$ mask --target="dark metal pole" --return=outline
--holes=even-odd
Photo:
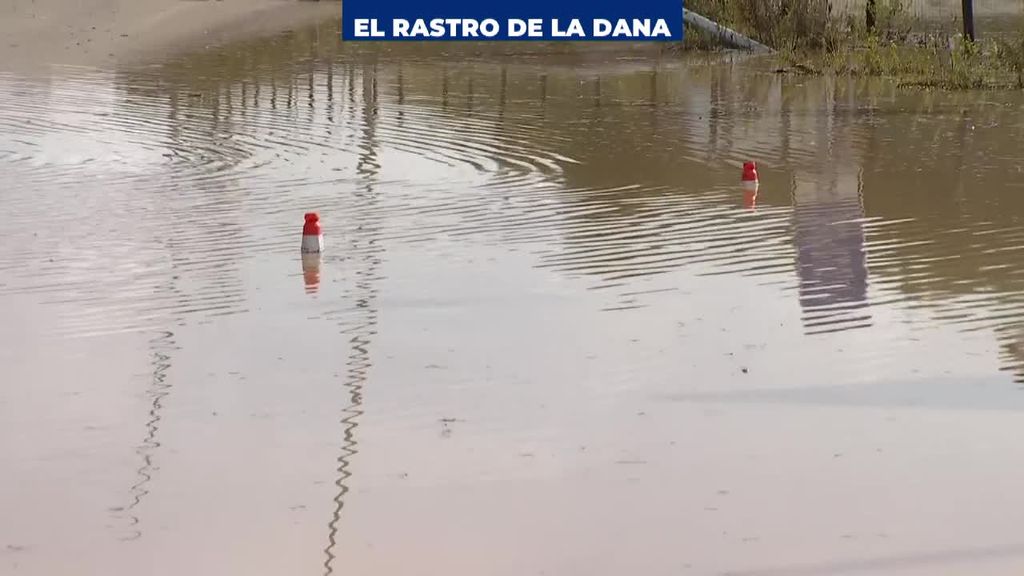
[[[962,0],[963,25],[964,27],[964,36],[971,41],[975,41],[974,17],[973,0]]]
[[[873,32],[875,28],[876,20],[876,0],[867,0],[866,9],[866,28],[868,32]]]

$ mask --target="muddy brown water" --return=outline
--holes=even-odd
[[[1008,574],[1024,568],[1024,443],[1024,227],[1024,98],[1018,93],[935,93],[898,90],[886,83],[777,75],[742,57],[665,56],[639,49],[622,54],[567,47],[340,46],[327,26],[129,70],[56,69],[39,76],[0,75],[0,471],[0,574],[854,574]],[[306,210],[320,211],[328,247],[320,260],[299,258],[299,235]],[[759,161],[762,185],[752,206],[738,186],[741,162]]]

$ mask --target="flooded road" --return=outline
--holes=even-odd
[[[1024,568],[1024,444],[1024,271],[1024,98],[1015,93],[951,94],[899,91],[884,83],[781,76],[743,59],[595,53],[445,46],[341,47],[328,26],[131,70],[64,69],[47,78],[0,74],[0,315],[0,573],[5,574],[732,574],[1008,574]],[[319,211],[328,247],[321,259],[299,258],[303,212]],[[758,160],[762,186],[754,204],[744,201],[738,177],[745,160]]]

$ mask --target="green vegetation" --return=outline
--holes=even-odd
[[[885,77],[894,78],[903,85],[951,89],[1024,88],[1024,29],[1017,34],[972,42],[947,30],[914,30],[922,24],[912,20],[902,0],[875,0],[874,28],[868,31],[866,13],[835,14],[830,0],[689,0],[687,6],[695,11],[752,37],[776,49],[781,71],[805,73]],[[715,49],[714,41],[699,31],[687,31],[686,49]]]

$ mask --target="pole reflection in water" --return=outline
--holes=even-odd
[[[334,509],[328,527],[328,543],[324,550],[324,574],[329,575],[335,571],[335,553],[345,495],[351,490],[347,480],[352,476],[352,458],[359,452],[355,433],[362,413],[362,391],[372,364],[369,348],[378,322],[376,303],[378,273],[383,247],[378,241],[379,225],[375,212],[378,201],[376,187],[376,180],[380,170],[376,138],[376,124],[378,113],[378,93],[376,65],[365,65],[362,69],[362,128],[356,172],[361,183],[354,195],[353,212],[356,221],[351,234],[352,242],[348,248],[354,268],[356,295],[354,324],[343,324],[343,333],[351,335],[349,341],[350,347],[343,384],[349,393],[349,404],[342,410],[343,442],[338,460]],[[354,75],[349,77],[349,83],[354,82]]]
[[[167,381],[167,373],[171,365],[171,351],[176,349],[173,331],[164,331],[159,333],[149,342],[152,353],[152,375],[146,394],[150,401],[148,420],[145,425],[146,432],[142,442],[135,450],[140,459],[141,465],[136,471],[137,477],[135,482],[129,489],[129,505],[112,509],[116,518],[127,523],[127,533],[122,536],[122,540],[136,540],[142,536],[141,523],[137,509],[150,490],[149,485],[153,479],[154,474],[159,468],[154,461],[156,451],[161,445],[158,436],[162,419],[163,403],[170,392],[171,386]]]

